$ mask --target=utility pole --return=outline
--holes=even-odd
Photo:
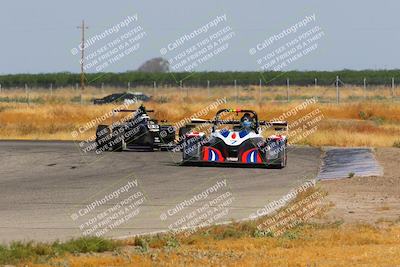
[[[84,61],[85,43],[85,29],[87,29],[89,28],[85,26],[85,22],[83,19],[81,25],[76,28],[81,29],[81,43],[80,47],[81,53],[81,58],[80,62],[81,68],[80,82],[81,88],[81,93],[82,93],[85,87],[85,83],[84,66]]]

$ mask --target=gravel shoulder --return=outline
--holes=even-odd
[[[384,175],[381,177],[355,177],[341,180],[321,181],[322,187],[329,192],[326,200],[332,203],[332,208],[327,214],[327,219],[332,220],[344,220],[345,223],[381,223],[387,221],[398,221],[400,218],[400,148],[378,148],[375,150],[377,159],[384,169]]]

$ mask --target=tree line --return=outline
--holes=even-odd
[[[103,85],[109,86],[124,87],[129,83],[130,87],[143,86],[180,86],[181,84],[185,86],[198,86],[202,87],[211,86],[232,86],[235,84],[239,86],[255,85],[259,85],[260,81],[262,85],[286,85],[288,78],[291,85],[295,85],[308,86],[317,84],[323,86],[334,85],[337,75],[344,84],[353,85],[363,85],[365,80],[368,85],[391,85],[393,77],[396,81],[400,81],[400,70],[364,70],[360,71],[348,70],[341,70],[339,71],[306,71],[272,72],[201,72],[189,73],[185,72],[175,73],[153,73],[136,71],[119,73],[91,73],[85,74],[86,84],[90,86],[100,87]],[[59,73],[21,74],[0,75],[0,84],[3,88],[22,87],[26,84],[32,87],[60,87],[73,86],[80,83],[80,73],[59,72]]]

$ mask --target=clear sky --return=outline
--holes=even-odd
[[[160,49],[166,46],[183,35],[192,32],[218,16],[226,14],[227,20],[224,25],[230,27],[235,35],[229,42],[229,48],[194,69],[201,71],[246,71],[260,70],[255,57],[249,54],[249,50],[267,38],[288,28],[308,16],[315,14],[316,19],[313,23],[323,29],[324,35],[319,41],[317,49],[289,65],[285,70],[327,70],[350,69],[400,69],[400,54],[398,50],[400,42],[400,21],[399,17],[400,1],[343,0],[327,1],[306,0],[280,1],[252,0],[243,1],[213,0],[191,1],[183,0],[155,1],[151,0],[141,1],[70,0],[66,1],[42,0],[31,1],[25,0],[1,0],[0,30],[1,34],[0,45],[0,73],[32,73],[65,71],[79,72],[79,55],[73,56],[70,50],[80,44],[80,31],[76,28],[84,18],[89,28],[86,33],[88,37],[101,33],[122,21],[128,16],[138,15],[138,22],[131,23],[142,27],[147,35],[140,42],[140,49],[109,66],[106,71],[120,72],[137,69],[143,62],[151,58],[160,56]],[[295,33],[283,40],[282,44],[296,37]],[[94,51],[93,47],[87,47],[88,55]],[[120,34],[114,33],[105,44]],[[193,45],[207,34],[193,40]],[[190,48],[189,41],[183,48]],[[269,51],[265,49],[260,55]],[[95,72],[95,68],[88,71]]]

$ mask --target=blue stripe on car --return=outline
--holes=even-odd
[[[229,136],[230,132],[231,131],[225,130],[224,130],[220,132],[222,136],[226,138],[227,137]]]
[[[246,130],[243,130],[239,132],[239,137],[242,138],[246,136],[246,135],[250,133]]]

